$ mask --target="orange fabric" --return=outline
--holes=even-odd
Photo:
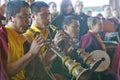
[[[106,51],[106,48],[104,43],[99,34],[95,34],[95,36],[100,44],[103,50]]]
[[[107,20],[103,20],[103,31],[108,32],[115,32],[115,28],[113,23]]]

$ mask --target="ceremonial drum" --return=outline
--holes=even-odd
[[[93,70],[94,68],[95,66],[95,71],[97,72],[101,72],[106,70],[110,65],[110,58],[108,54],[104,51],[100,50],[96,50],[92,52],[91,52],[87,58],[85,60],[86,64],[89,64]],[[97,62],[98,65],[96,65]]]

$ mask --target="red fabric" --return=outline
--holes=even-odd
[[[113,59],[112,66],[112,70],[116,73],[117,77],[117,80],[120,80],[120,42],[117,47],[117,49],[115,55]]]
[[[6,28],[0,27],[0,80],[9,80],[7,74],[7,65],[8,51],[8,46],[7,41],[8,43],[7,37],[7,33],[5,29]]]

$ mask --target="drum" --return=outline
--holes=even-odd
[[[106,70],[110,65],[110,58],[108,54],[104,51],[100,50],[96,50],[92,52],[91,52],[88,57],[87,57],[85,61],[87,65],[88,64],[89,64],[91,68],[91,69],[95,69],[96,72],[101,72]]]

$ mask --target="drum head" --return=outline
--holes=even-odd
[[[86,60],[85,60],[87,64],[90,64],[91,67],[91,69],[94,67],[96,72],[102,72],[102,71],[105,71],[109,67],[110,64],[110,58],[109,55],[105,51],[102,51],[102,50],[96,50],[90,53],[90,55],[86,58]],[[100,60],[103,60],[100,62]],[[96,65],[98,66],[96,67]],[[100,62],[100,63],[99,62]],[[99,65],[98,65],[99,64]],[[96,67],[96,68],[95,67]]]

